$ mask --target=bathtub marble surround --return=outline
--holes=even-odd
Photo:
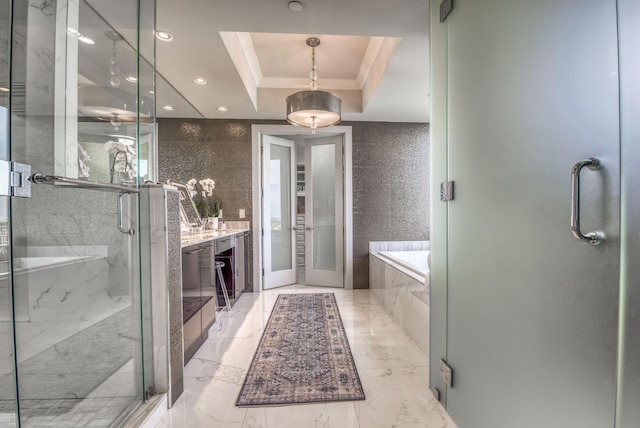
[[[353,354],[366,396],[365,401],[280,406],[282,407],[239,408],[234,405],[251,361],[278,295],[284,293],[310,293],[327,292],[325,288],[302,286],[292,286],[256,293],[244,293],[235,305],[232,319],[227,312],[222,314],[222,328],[216,323],[210,331],[210,337],[185,368],[185,393],[163,417],[156,427],[161,428],[207,427],[284,428],[312,427],[359,428],[417,427],[426,428],[456,428],[456,426],[430,392],[428,382],[428,358],[389,315],[370,290],[355,290],[333,289]]]
[[[370,241],[369,244],[369,253],[375,253],[387,251],[426,251],[430,250],[430,241]]]
[[[370,289],[390,316],[394,319],[425,354],[429,355],[429,328],[430,324],[429,287],[429,277],[421,276],[403,266],[393,262],[377,253],[371,253],[369,262],[370,272]],[[408,250],[420,250],[428,248],[428,242],[424,243],[398,243],[394,244],[384,243],[370,243],[375,245],[370,247],[384,251],[397,251],[399,247]]]

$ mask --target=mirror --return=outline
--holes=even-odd
[[[198,212],[189,190],[185,184],[173,182],[168,179],[166,183],[177,188],[180,196],[181,218],[183,223],[190,228],[201,228],[204,226],[204,222]]]

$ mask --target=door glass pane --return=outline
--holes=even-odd
[[[11,208],[15,320],[19,390],[22,426],[117,426],[142,400],[142,362],[138,235],[120,232],[118,225],[121,221],[125,232],[130,228],[137,229],[138,199],[135,195],[122,195],[123,217],[119,216],[118,193],[75,187],[33,183],[31,198],[13,198]],[[32,173],[52,174],[90,181],[136,185],[138,160],[137,117],[137,2],[60,1],[54,2],[15,2],[12,85],[22,89],[12,93],[11,130],[11,152],[13,161],[31,165]]]
[[[12,294],[10,270],[9,221],[9,196],[0,196],[0,427],[15,427],[17,423],[17,407],[15,389],[12,301]],[[9,72],[10,11],[10,0],[0,0],[0,160],[9,160],[9,109],[10,103]]]
[[[270,153],[271,153],[269,166],[270,170],[269,180],[271,200],[269,201],[271,210],[271,238],[272,272],[292,269],[292,254],[291,235],[292,231],[291,206],[291,167],[291,161],[292,157],[291,148],[272,143]]]
[[[313,269],[317,270],[336,271],[336,245],[335,241],[336,231],[336,203],[335,184],[336,166],[335,162],[336,154],[336,145],[319,145],[311,147],[311,158],[313,210],[312,215],[313,235]]]

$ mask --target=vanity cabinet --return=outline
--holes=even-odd
[[[212,262],[214,254],[214,247],[210,241],[197,245],[191,246],[182,250],[182,263],[183,281],[182,286],[183,320],[183,337],[185,364],[192,357],[208,336],[208,331],[215,320],[217,300],[215,290],[215,274]]]
[[[208,339],[208,331],[216,319],[216,310],[224,306],[225,302],[222,291],[220,278],[215,267],[215,260],[225,263],[221,270],[232,306],[244,290],[246,277],[245,268],[245,238],[248,234],[236,231],[225,234],[218,232],[212,232],[209,236],[205,234],[200,237],[183,237],[182,258],[183,335],[185,364],[190,360],[198,349]]]

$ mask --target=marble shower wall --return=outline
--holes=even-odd
[[[429,177],[429,125],[419,123],[361,122],[342,122],[340,126],[351,126],[353,134],[353,210],[354,288],[369,288],[369,241],[423,241],[429,239],[429,206],[430,202]],[[251,124],[287,124],[283,121],[221,120],[215,119],[158,119],[158,164],[160,182],[169,179],[185,182],[192,178],[213,178],[216,182],[215,197],[222,199],[224,220],[238,220],[238,208],[246,209],[246,220],[252,221],[252,182]],[[252,275],[251,259],[247,274]],[[248,277],[248,284],[253,284],[252,277]]]
[[[57,247],[62,251],[61,247],[94,247],[96,252],[91,255],[101,255],[98,251],[103,245],[108,247],[107,259],[111,270],[109,277],[111,292],[115,295],[129,295],[129,261],[128,253],[136,249],[129,247],[130,236],[121,233],[117,230],[118,218],[116,193],[88,189],[72,188],[65,189],[48,185],[32,185],[32,198],[15,198],[12,204],[13,249],[15,257],[25,257],[30,256],[28,249],[34,247]],[[22,117],[15,115],[12,121],[12,157],[15,161],[31,164],[32,173],[54,174],[54,145],[52,137],[55,128],[52,117]],[[137,204],[136,196],[126,196],[125,201],[125,211],[134,204],[134,210]],[[124,222],[137,228],[137,214]]]

